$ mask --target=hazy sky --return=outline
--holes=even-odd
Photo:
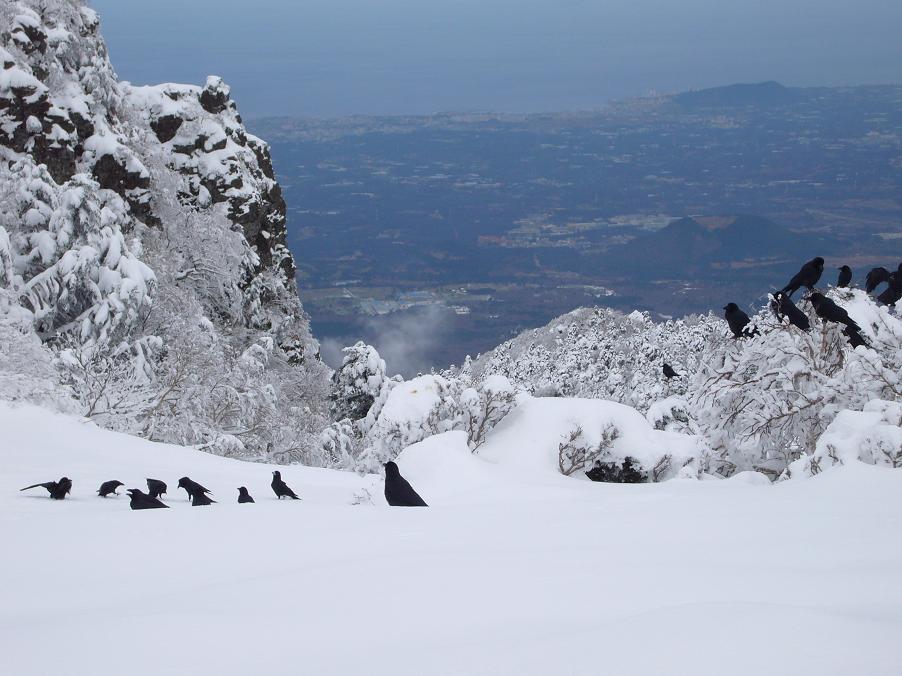
[[[180,82],[202,83],[208,73],[224,76],[244,116],[421,113],[451,110],[539,111],[592,108],[608,100],[647,93],[773,79],[792,85],[821,85],[902,82],[902,0],[94,0],[118,75],[135,83]]]

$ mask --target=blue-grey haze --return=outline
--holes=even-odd
[[[169,0],[92,0],[100,15],[112,58],[120,77],[142,84],[165,81],[202,82],[208,73],[223,75],[246,117],[277,115],[417,114],[449,110],[483,110],[525,112],[594,108],[611,99],[644,94],[652,90],[669,92],[741,81],[777,80],[791,86],[902,82],[902,2],[894,0]]]

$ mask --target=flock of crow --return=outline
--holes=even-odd
[[[824,321],[842,324],[844,334],[853,348],[867,343],[860,332],[860,328],[842,307],[816,290],[815,286],[823,274],[825,260],[821,257],[816,257],[806,263],[784,288],[770,294],[770,308],[781,322],[785,318],[794,326],[806,332],[810,329],[809,317],[793,303],[791,296],[802,287],[808,288],[807,299],[812,305],[818,317]],[[885,283],[887,287],[877,296],[877,301],[886,305],[891,305],[902,299],[902,262],[894,273],[883,267],[875,267],[866,275],[865,290],[869,294],[875,292],[878,286]],[[755,336],[760,333],[754,326],[750,326],[751,318],[733,302],[724,305],[725,317],[735,339]],[[846,288],[851,284],[853,273],[848,264],[838,268],[839,272],[836,288]],[[663,374],[668,380],[680,376],[669,364],[663,363]]]
[[[389,506],[428,506],[424,501],[401,475],[395,462],[389,462],[384,465],[385,469],[385,482],[384,493]],[[130,498],[130,506],[132,510],[156,509],[170,507],[160,499],[167,493],[167,485],[163,480],[147,478],[147,494],[136,487],[126,491]],[[188,477],[184,476],[178,480],[177,487],[185,490],[193,506],[207,506],[217,502],[210,497],[211,491]],[[58,480],[35,484],[19,490],[23,491],[40,487],[47,490],[51,499],[62,500],[71,493],[73,482],[66,476]],[[273,471],[271,487],[278,499],[287,498],[299,501],[299,496],[284,482],[279,471]],[[125,484],[117,480],[110,480],[102,483],[97,491],[98,496],[105,498],[111,495],[119,495],[117,489]],[[238,503],[243,504],[255,502],[245,486],[240,486],[238,490]]]
[[[843,332],[853,347],[867,344],[860,332],[860,328],[843,308],[816,290],[815,286],[822,276],[824,268],[824,258],[816,257],[806,263],[784,288],[771,294],[770,308],[781,322],[785,318],[794,326],[804,331],[810,330],[809,318],[792,301],[791,296],[803,286],[809,291],[806,298],[812,305],[817,316],[823,321],[843,324]],[[873,293],[879,285],[886,283],[887,287],[877,297],[878,302],[888,305],[896,303],[902,296],[902,263],[892,274],[884,267],[873,268],[866,276],[866,293]],[[750,337],[757,335],[759,330],[750,326],[751,319],[734,302],[724,306],[725,318],[735,338]],[[837,288],[849,287],[852,279],[852,269],[844,264],[839,269]]]

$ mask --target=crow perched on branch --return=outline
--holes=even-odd
[[[665,363],[663,365],[663,375],[668,379],[675,377],[680,377],[669,364]]]
[[[893,305],[902,298],[902,264],[900,264],[896,272],[890,274],[887,280],[888,286],[877,298],[878,301],[887,305]]]
[[[839,274],[836,286],[839,288],[844,288],[848,287],[851,282],[852,278],[852,270],[848,265],[844,265],[838,268]]]
[[[724,306],[725,314],[725,318],[733,334],[735,339],[743,337],[751,337],[759,334],[758,330],[753,328],[750,332],[747,328],[751,320],[745,312],[741,310],[737,304],[732,302]]]
[[[167,493],[167,487],[166,483],[160,480],[148,478],[146,481],[149,495],[154,498],[161,498],[162,495]]]
[[[71,492],[72,482],[68,477],[63,477],[58,481],[53,481],[35,484],[19,490],[23,491],[38,487],[42,487],[47,490],[51,499],[58,500],[62,500]]]
[[[294,492],[282,479],[280,471],[273,471],[273,479],[271,483],[271,487],[278,498],[287,497],[296,500],[300,499]]]
[[[384,491],[385,497],[389,505],[394,506],[428,506],[426,502],[421,498],[411,486],[407,480],[402,477],[396,464],[390,461],[384,464],[385,472],[385,484]]]
[[[123,483],[117,480],[111,480],[103,482],[97,492],[99,496],[105,498],[111,494],[119,496],[119,494],[115,492],[118,487],[124,485]]]
[[[785,293],[790,296],[803,286],[810,290],[812,290],[822,275],[824,267],[824,259],[821,257],[817,257],[805,263],[799,271],[782,290]]]
[[[809,319],[805,313],[798,309],[789,297],[781,291],[776,291],[771,295],[770,306],[776,317],[782,322],[784,317],[788,319],[792,325],[804,331],[808,331],[810,327]]]
[[[866,285],[865,290],[867,293],[871,293],[881,284],[889,281],[890,275],[889,271],[883,267],[876,267],[869,271],[866,277]]]
[[[157,498],[144,493],[138,489],[129,489],[125,492],[130,496],[130,509],[135,510],[166,508],[170,507]]]
[[[818,317],[827,322],[839,323],[845,326],[844,333],[853,347],[860,345],[868,345],[860,333],[860,328],[854,320],[852,320],[847,311],[830,299],[817,292],[813,292],[808,296],[812,304]]]

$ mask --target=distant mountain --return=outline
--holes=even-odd
[[[768,260],[790,256],[806,258],[814,245],[810,236],[797,234],[766,218],[758,216],[726,216],[722,217],[686,217],[674,221],[659,231],[643,235],[616,249],[617,259],[633,267],[652,267],[666,276],[676,270],[700,269],[737,263]]]
[[[764,107],[782,105],[796,101],[799,93],[794,89],[788,88],[775,81],[766,82],[746,84],[741,83],[681,93],[673,97],[674,102],[681,106],[690,108],[701,107],[740,107],[753,106]]]

